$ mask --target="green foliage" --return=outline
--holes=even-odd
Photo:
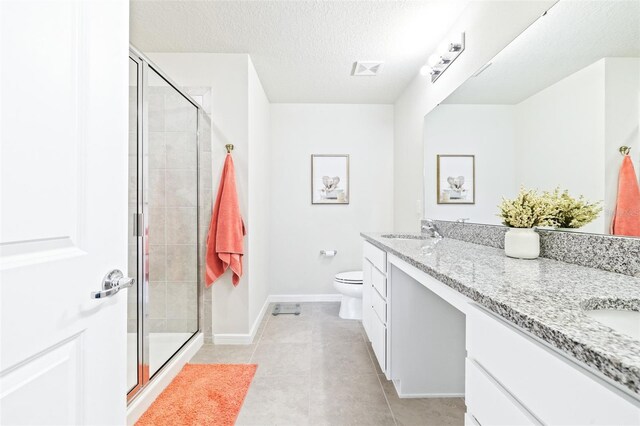
[[[498,216],[502,218],[502,223],[507,226],[515,228],[530,228],[540,226],[549,226],[565,228],[579,228],[595,220],[603,210],[600,202],[591,203],[585,200],[583,196],[575,198],[570,195],[567,190],[561,191],[558,187],[552,192],[544,192],[540,194],[535,190],[531,190],[521,187],[519,194],[513,199],[503,199],[499,206],[500,212]]]
[[[603,210],[600,202],[590,203],[582,195],[577,198],[572,197],[567,190],[561,191],[558,187],[551,193],[545,192],[543,196],[547,197],[554,206],[554,226],[565,228],[579,228],[595,220]]]
[[[500,210],[500,216],[504,225],[515,228],[530,228],[538,226],[554,226],[554,207],[549,197],[540,195],[534,190],[528,190],[521,186],[520,192],[515,199],[507,199],[503,198],[502,203],[498,206]]]

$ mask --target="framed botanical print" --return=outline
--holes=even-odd
[[[349,186],[349,155],[319,155],[311,155],[311,192],[312,204],[348,204],[350,199]]]
[[[437,204],[475,204],[475,155],[437,155]]]

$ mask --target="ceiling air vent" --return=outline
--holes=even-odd
[[[380,71],[382,67],[383,62],[379,61],[359,61],[355,62],[352,75],[355,76],[376,76]]]

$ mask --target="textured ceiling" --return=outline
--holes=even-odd
[[[131,0],[131,42],[144,52],[184,52],[249,53],[271,102],[320,103],[393,103],[439,44],[469,1],[465,0],[423,1],[176,1]],[[353,62],[366,60],[385,61],[381,71],[376,77],[352,77]]]
[[[562,1],[554,6],[519,37],[495,57],[488,68],[476,77],[472,77],[446,99],[443,103],[466,104],[516,104],[567,76],[605,57],[640,57],[640,0],[621,1]]]

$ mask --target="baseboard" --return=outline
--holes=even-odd
[[[395,388],[399,398],[405,399],[418,398],[464,398],[464,392],[460,393],[404,393],[399,389],[401,388],[399,380],[392,380],[393,386]]]
[[[399,398],[403,399],[422,398],[464,398],[464,393],[403,393],[400,388],[401,388],[400,381],[398,380],[393,380],[392,382],[397,394]]]
[[[203,345],[203,334],[199,333],[176,354],[172,362],[165,366],[154,378],[127,407],[127,425],[134,425],[160,394],[191,359]]]
[[[251,332],[242,334],[222,333],[213,333],[213,343],[220,345],[245,345],[252,344],[258,329],[271,303],[284,303],[307,302],[338,302],[342,299],[340,294],[304,294],[300,295],[272,295],[268,296],[263,305],[259,314],[251,327]]]
[[[213,334],[213,343],[220,345],[245,345],[252,344],[258,329],[268,309],[270,302],[269,297],[267,297],[262,307],[251,328],[250,333],[242,334],[221,333]]]
[[[402,399],[425,398],[464,398],[464,393],[426,393],[424,394],[398,394],[398,397]]]
[[[268,299],[270,303],[284,303],[307,302],[337,302],[341,301],[341,294],[301,294],[297,295],[293,294],[286,294],[282,295],[270,295]]]

